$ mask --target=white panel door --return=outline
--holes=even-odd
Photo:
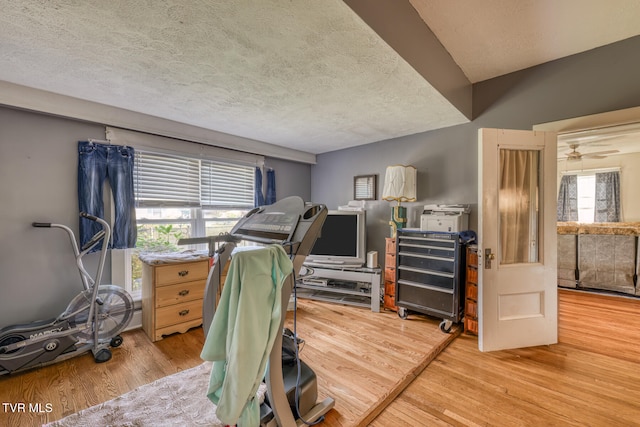
[[[489,351],[557,343],[556,202],[556,133],[497,129],[479,129],[479,219],[478,223],[479,283],[478,311],[479,325],[479,347],[481,351]]]

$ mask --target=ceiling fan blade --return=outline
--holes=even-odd
[[[620,151],[616,150],[605,150],[607,151],[602,151],[590,153],[585,153],[581,155],[584,157],[595,158],[595,156],[602,156],[610,154],[618,153]]]

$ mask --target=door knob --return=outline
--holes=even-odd
[[[486,248],[485,251],[484,269],[491,269],[492,260],[495,259],[495,255],[490,248]]]

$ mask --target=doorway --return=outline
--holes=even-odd
[[[534,130],[552,130],[558,133],[558,189],[566,196],[565,185],[570,177],[586,186],[581,189],[575,186],[571,197],[577,197],[579,202],[587,199],[590,179],[610,173],[618,174],[619,215],[617,219],[608,219],[616,223],[609,223],[592,212],[579,218],[560,208],[558,216],[568,222],[558,223],[558,240],[559,244],[558,255],[558,280],[560,288],[577,288],[586,290],[613,291],[619,294],[640,297],[640,287],[636,287],[634,276],[637,270],[638,258],[634,252],[637,245],[635,237],[617,235],[597,237],[597,233],[606,232],[612,234],[618,233],[609,229],[605,230],[596,228],[614,225],[640,226],[640,199],[634,196],[637,192],[636,183],[640,181],[640,107],[628,109],[570,119],[534,126]],[[593,255],[593,259],[586,260],[576,249],[583,246],[582,255],[591,255],[588,251],[596,251],[600,245],[600,255]],[[605,246],[619,247],[618,256],[609,249],[607,254]],[[620,270],[612,264],[623,265],[624,270]],[[628,234],[632,231],[627,228],[623,232]],[[603,266],[598,270],[597,263]],[[626,239],[631,242],[621,242]]]

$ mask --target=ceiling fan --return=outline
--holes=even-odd
[[[606,158],[606,155],[618,153],[618,150],[611,150],[601,151],[590,153],[581,153],[577,151],[579,144],[570,144],[569,147],[572,151],[565,153],[567,161],[576,161],[584,159],[602,159]]]

